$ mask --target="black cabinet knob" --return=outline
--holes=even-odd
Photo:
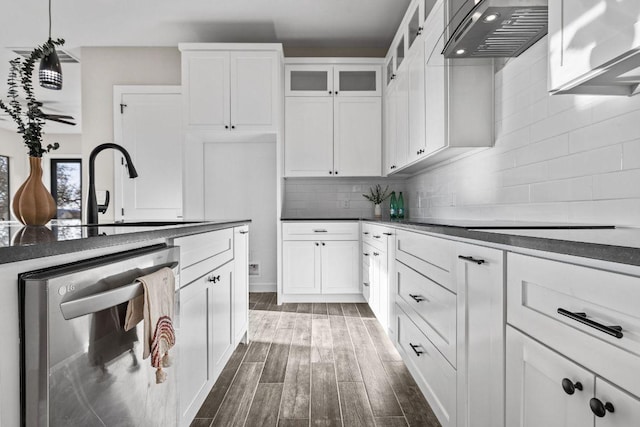
[[[316,242],[315,245],[318,246],[319,246],[319,243]]]
[[[334,173],[331,171],[329,171],[330,176],[332,174]]]
[[[332,94],[332,91],[328,91],[329,94]]]
[[[227,125],[225,125],[225,129],[229,129],[229,126]]]
[[[335,91],[336,96],[338,93],[338,91]]]
[[[322,246],[326,246],[326,245],[323,241]]]
[[[419,27],[416,33],[417,36],[418,34],[418,36],[422,34],[423,28],[424,27]]]
[[[335,171],[334,174],[337,175],[338,173],[338,171]]]
[[[592,398],[590,401],[590,407],[594,415],[601,418],[606,415],[607,411],[613,413],[614,411],[614,407],[612,403],[608,402],[604,404],[600,400],[596,398]]]
[[[233,125],[232,124],[231,129],[235,129],[235,125]]]
[[[574,383],[568,378],[564,378],[562,381],[562,386],[565,393],[569,395],[573,395],[574,394],[576,389],[581,391],[583,388],[582,384],[579,382]]]

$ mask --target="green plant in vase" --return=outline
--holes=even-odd
[[[374,215],[376,219],[380,219],[382,215],[381,212],[381,204],[391,195],[388,191],[389,189],[387,185],[383,191],[381,185],[377,184],[373,187],[370,187],[369,194],[362,194],[366,199],[374,203]]]
[[[55,46],[61,46],[65,43],[63,39],[49,39],[46,43],[35,48],[27,59],[18,58],[9,61],[10,67],[7,82],[8,86],[7,101],[0,100],[0,108],[8,114],[17,125],[17,133],[21,135],[24,143],[28,150],[30,169],[29,176],[16,193],[12,205],[14,214],[24,225],[44,225],[55,215],[56,209],[55,203],[51,195],[42,182],[42,168],[41,161],[42,155],[60,147],[58,143],[43,145],[43,129],[47,115],[41,111],[42,103],[35,98],[32,78],[36,62],[55,51]],[[24,97],[19,94],[22,90]]]

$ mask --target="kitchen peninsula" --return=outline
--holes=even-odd
[[[20,425],[21,407],[20,400],[21,344],[21,301],[24,297],[19,295],[18,276],[23,273],[53,268],[72,263],[84,264],[86,260],[95,260],[99,263],[129,254],[147,253],[176,245],[180,248],[178,261],[168,265],[176,275],[176,296],[180,302],[180,310],[177,315],[178,350],[182,345],[189,347],[189,352],[179,356],[178,371],[169,373],[179,379],[174,392],[181,395],[176,417],[191,416],[198,409],[222,368],[238,343],[246,340],[248,320],[248,225],[251,220],[234,220],[195,222],[156,222],[108,224],[96,226],[53,223],[48,227],[23,227],[17,222],[0,222],[0,275],[4,292],[0,309],[0,320],[4,326],[0,334],[6,348],[0,363],[0,393],[3,397],[0,412],[3,425]],[[74,283],[64,283],[65,293],[58,289],[63,301],[74,300]],[[211,320],[218,320],[215,337],[210,337]],[[147,274],[148,265],[135,266]],[[109,276],[103,285],[109,291]],[[145,368],[149,360],[139,360]],[[210,363],[209,356],[215,357],[215,363]],[[87,346],[91,352],[92,337]],[[64,339],[50,336],[48,340]],[[212,304],[215,299],[215,311]]]

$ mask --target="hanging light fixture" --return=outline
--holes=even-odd
[[[39,70],[39,80],[40,86],[49,89],[58,90],[62,89],[62,70],[58,56],[51,38],[51,0],[49,0],[49,39],[45,45],[48,52],[41,60]]]

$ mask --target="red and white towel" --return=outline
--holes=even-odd
[[[144,336],[143,340],[144,346],[143,358],[145,359],[151,356],[151,366],[156,368],[156,383],[165,382],[166,374],[161,368],[171,366],[171,360],[169,356],[169,350],[175,345],[175,333],[172,322],[174,310],[175,277],[172,270],[168,268],[163,268],[153,273],[136,279],[143,285],[144,294],[128,302],[125,323],[125,331],[134,328],[142,319],[144,323]]]

